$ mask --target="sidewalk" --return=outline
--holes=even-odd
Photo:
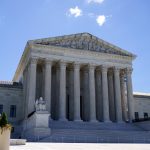
[[[26,145],[22,146],[12,146],[11,145],[10,150],[150,150],[150,144],[90,144],[74,143],[27,143]]]

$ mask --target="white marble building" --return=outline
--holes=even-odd
[[[129,119],[131,122],[134,117],[134,113],[132,83],[132,62],[135,58],[135,55],[110,44],[87,33],[77,34],[52,38],[29,41],[28,42],[14,77],[13,81],[16,82],[23,81],[25,98],[24,105],[25,105],[24,116],[26,117],[34,111],[35,100],[42,96],[46,101],[47,110],[50,112],[52,119],[57,120],[71,120],[78,121],[82,120],[89,121],[102,121],[107,122],[112,121],[121,122]],[[127,102],[125,95],[126,90],[127,92]]]
[[[43,97],[46,102],[46,108],[50,114],[50,120],[68,122],[100,122],[109,123],[113,122],[117,123],[130,122],[135,119],[135,112],[144,111],[142,106],[138,107],[138,99],[133,97],[132,80],[132,62],[136,57],[135,55],[129,52],[111,44],[88,33],[77,34],[34,40],[28,41],[14,76],[13,81],[18,86],[17,82],[22,83],[22,87],[18,90],[22,90],[21,98],[17,97],[18,101],[19,107],[16,113],[18,120],[17,119],[11,122],[17,122],[17,125],[21,127],[21,125],[24,120],[28,120],[35,112],[35,101],[41,97]],[[0,91],[7,87],[0,86]],[[150,102],[150,97],[147,98]],[[142,117],[141,113],[139,117]]]

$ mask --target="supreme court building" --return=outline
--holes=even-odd
[[[42,97],[46,104],[46,109],[49,114],[50,125],[53,122],[72,122],[82,124],[82,122],[93,123],[97,124],[100,123],[113,123],[119,124],[123,123],[130,124],[135,118],[135,113],[146,113],[149,115],[150,101],[150,95],[138,97],[138,94],[133,95],[132,80],[132,63],[136,56],[129,52],[111,44],[88,33],[81,33],[69,35],[28,41],[14,76],[12,83],[1,83],[1,87],[0,89],[5,96],[1,94],[2,100],[0,100],[0,104],[6,103],[10,104],[10,111],[7,104],[2,110],[15,117],[9,117],[10,121],[16,125],[17,129],[17,136],[21,132],[24,121],[28,122],[29,118],[35,113],[35,104],[36,100]],[[146,112],[143,110],[145,102],[148,107]],[[142,104],[144,103],[143,107],[139,104],[139,100]],[[147,101],[143,101],[143,97],[146,98]]]

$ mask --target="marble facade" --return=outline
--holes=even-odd
[[[131,122],[134,118],[134,107],[132,83],[132,61],[137,57],[133,54],[100,39],[88,33],[80,33],[82,34],[77,34],[37,40],[28,41],[14,77],[13,81],[18,82],[23,82],[24,98],[24,119],[34,112],[35,108],[35,100],[42,96],[46,101],[46,105],[47,109],[51,115],[51,119],[63,121],[82,121],[99,122],[97,121],[106,122],[119,122],[127,121]]]

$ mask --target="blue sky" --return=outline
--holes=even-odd
[[[12,80],[14,74],[27,41],[28,40],[49,37],[53,36],[69,34],[81,32],[88,32],[94,35],[131,52],[138,56],[133,65],[134,70],[133,75],[133,83],[134,91],[143,92],[150,92],[150,0],[0,0],[0,80]]]

